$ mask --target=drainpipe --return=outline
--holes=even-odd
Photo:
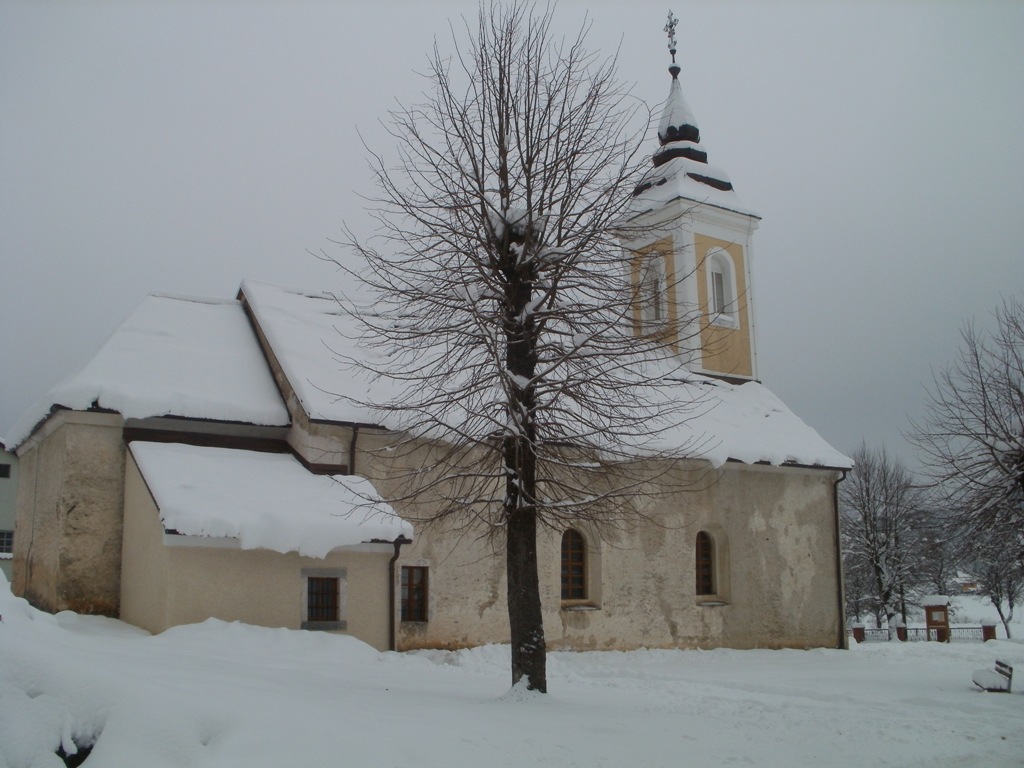
[[[348,474],[352,475],[356,473],[356,447],[359,430],[359,424],[352,424],[352,434],[349,449],[349,457]]]
[[[401,533],[392,543],[394,547],[394,554],[389,562],[389,649],[393,651],[397,651],[396,622],[396,590],[395,586],[396,580],[396,564],[400,554],[401,545],[412,542]]]
[[[395,586],[396,578],[396,565],[403,544],[411,543],[411,539],[407,538],[401,533],[392,543],[394,548],[394,555],[390,558],[388,567],[389,585],[388,593],[389,617],[388,623],[389,631],[389,650],[397,651],[396,603],[397,599]],[[358,424],[353,424],[349,450],[349,462],[348,471],[350,475],[355,474],[356,464],[356,446],[359,429]]]
[[[846,478],[848,470],[840,470],[841,476],[834,482],[833,489],[834,523],[835,527],[835,547],[839,628],[837,649],[849,649],[846,628],[845,602],[842,563],[841,528],[838,485]]]

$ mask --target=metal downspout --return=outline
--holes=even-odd
[[[359,424],[353,424],[352,429],[352,434],[349,449],[349,453],[348,474],[355,474],[356,470],[356,456],[357,440],[359,432]]]
[[[842,562],[841,529],[838,486],[846,478],[848,470],[843,469],[838,479],[834,481],[833,490],[834,523],[835,529],[835,548],[837,587],[838,611],[838,640],[837,649],[849,649],[846,629],[845,598]]]
[[[394,553],[389,563],[389,650],[397,651],[396,622],[396,590],[395,586],[396,582],[396,564],[400,554],[401,546],[406,543],[410,543],[410,540],[400,534],[392,543],[394,547]]]

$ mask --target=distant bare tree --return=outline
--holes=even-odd
[[[640,486],[671,471],[671,459],[693,448],[668,435],[701,404],[679,400],[681,370],[675,347],[678,329],[668,319],[638,335],[634,321],[661,306],[662,295],[646,296],[630,279],[621,242],[637,240],[643,232],[630,210],[631,193],[647,160],[638,152],[651,116],[616,80],[616,59],[601,60],[584,48],[587,25],[569,40],[554,37],[550,7],[538,14],[532,5],[495,3],[482,7],[477,25],[453,34],[455,55],[447,57],[435,46],[426,76],[431,87],[424,104],[393,110],[387,128],[399,147],[397,164],[373,155],[378,191],[372,202],[379,227],[376,244],[348,232],[347,244],[366,266],[353,271],[373,294],[373,307],[360,313],[364,343],[381,354],[366,366],[394,391],[386,401],[368,401],[406,431],[408,441],[388,449],[396,466],[429,441],[429,466],[408,473],[402,509],[422,508],[422,521],[493,536],[505,549],[513,680],[540,692],[548,689],[536,546],[538,527],[561,530],[582,519],[599,526],[627,525],[639,515],[635,499]],[[637,461],[638,452],[664,462]]]
[[[909,437],[923,452],[924,464],[936,490],[944,496],[949,528],[977,556],[977,546],[997,544],[1000,549],[1010,551],[1019,559],[1024,556],[1024,304],[1018,299],[1008,299],[995,311],[996,329],[992,334],[979,331],[970,323],[961,331],[962,347],[953,363],[935,377],[934,387],[929,393],[930,412],[924,423],[914,424]]]
[[[922,509],[920,494],[910,474],[899,461],[888,457],[884,450],[873,451],[863,446],[853,454],[854,467],[849,476],[840,487],[841,523],[846,554],[844,561],[851,582],[870,585],[870,598],[864,598],[869,606],[873,602],[886,618],[891,639],[895,638],[897,614],[902,611],[908,594],[914,587],[919,563],[920,546],[918,525]]]
[[[1024,563],[1017,552],[1002,542],[992,542],[989,546],[980,548],[982,553],[975,567],[980,593],[987,597],[996,610],[1005,629],[1007,638],[1012,637],[1010,624],[1013,618],[1015,607],[1024,602]]]
[[[918,543],[919,547],[919,562],[916,575],[921,590],[936,595],[948,595],[952,590],[958,570],[963,563],[962,550],[957,539],[950,536],[943,523],[945,518],[942,512],[927,503],[926,510],[920,519]]]
[[[843,537],[843,560],[844,590],[847,620],[860,622],[865,614],[874,615],[877,627],[881,627],[881,611],[875,598],[875,586],[873,575],[859,555],[854,555],[855,549],[850,539],[850,534],[846,529],[853,526],[844,526]]]

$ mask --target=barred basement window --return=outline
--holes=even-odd
[[[428,618],[428,568],[423,566],[401,566],[401,620],[409,622],[426,622]]]
[[[10,530],[0,530],[0,555],[7,554],[13,554],[13,550],[14,532]]]
[[[714,561],[713,542],[710,535],[701,530],[697,535],[696,542],[696,595],[715,595],[714,572]]]
[[[337,622],[339,618],[339,598],[338,579],[329,577],[307,577],[307,622]]]
[[[300,572],[303,583],[304,602],[302,612],[301,628],[306,630],[329,631],[347,631],[346,609],[348,598],[347,570],[343,568],[305,568]]]
[[[583,537],[577,530],[569,529],[563,534],[561,549],[561,598],[565,600],[586,599],[586,545]]]

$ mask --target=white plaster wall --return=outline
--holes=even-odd
[[[600,567],[591,570],[591,607],[562,602],[560,595],[560,534],[546,530],[539,541],[540,576],[546,636],[550,649],[628,649],[642,647],[732,648],[835,647],[840,643],[840,601],[833,528],[831,472],[728,465],[712,487],[661,500],[649,512],[656,522],[639,523],[633,530],[602,541],[593,530],[580,527],[588,541],[588,559],[599,557]],[[503,554],[469,537],[436,531],[422,534],[414,545],[403,550],[400,564],[430,566],[431,609],[428,624],[401,624],[401,648],[449,648],[508,641]],[[695,538],[700,529],[713,533],[720,566],[718,596],[709,600],[695,595]]]
[[[605,540],[593,526],[577,526],[588,541],[591,605],[563,604],[560,597],[561,531],[542,530],[538,544],[546,636],[552,648],[626,649],[640,647],[833,647],[841,643],[841,600],[836,558],[834,487],[838,472],[790,467],[749,466],[731,462],[716,471],[695,463],[637,491],[635,510],[647,517],[626,531],[605,532]],[[415,543],[403,548],[399,564],[429,566],[429,622],[399,624],[400,648],[454,648],[508,640],[503,541],[488,539],[482,527],[465,527],[465,520],[456,518],[449,525],[416,523]],[[709,599],[695,595],[695,539],[699,530],[709,531],[717,543],[719,594]],[[387,499],[403,493],[388,476],[386,453],[375,452],[388,438],[363,435],[357,461]],[[424,448],[407,453],[401,461],[408,467],[431,467],[428,451]],[[396,504],[396,509],[412,518],[428,516],[433,507]]]
[[[389,551],[357,552],[336,550],[323,559],[303,557],[295,553],[282,554],[264,550],[223,549],[212,547],[168,546],[167,626],[200,622],[210,617],[270,627],[300,628],[303,605],[306,599],[302,569],[345,569],[347,601],[341,618],[347,622],[346,632],[380,650],[388,649],[388,573]]]
[[[305,597],[303,569],[345,569],[343,616],[347,624],[346,632],[382,651],[389,648],[388,604],[389,561],[394,551],[390,545],[372,547],[373,551],[335,550],[322,559],[262,550],[244,550],[229,545],[211,546],[209,541],[164,534],[157,507],[130,455],[126,470],[125,516],[121,606],[123,619],[156,634],[176,625],[202,622],[210,617],[270,627],[300,628]]]
[[[540,559],[549,562],[544,598],[546,629],[552,647],[595,648],[670,647],[795,647],[834,646],[839,643],[840,601],[836,564],[831,472],[729,465],[714,473],[712,486],[657,501],[648,512],[654,520],[602,545],[602,595],[598,611],[578,612],[559,610],[558,541],[547,541]],[[719,594],[711,599],[695,595],[695,539],[699,530],[709,531],[717,542]]]
[[[121,576],[120,619],[157,634],[169,627],[167,612],[168,552],[162,545],[163,529],[154,500],[129,450],[126,461],[125,476],[125,498]]]

